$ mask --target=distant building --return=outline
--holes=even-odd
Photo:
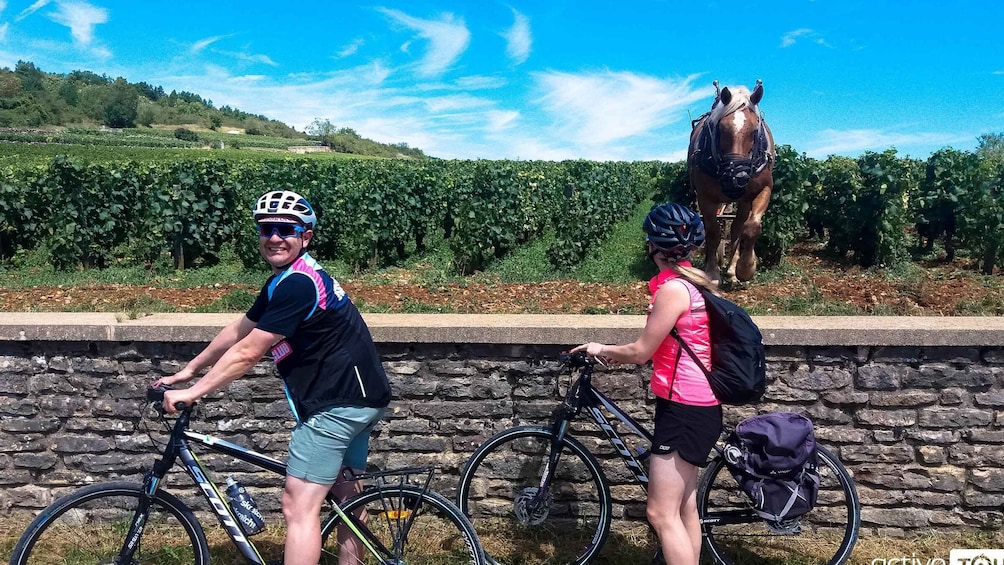
[[[326,146],[316,145],[312,145],[310,146],[291,146],[286,149],[291,152],[299,154],[309,153],[316,152],[329,152],[330,148]]]

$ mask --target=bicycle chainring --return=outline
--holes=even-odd
[[[514,513],[517,519],[521,524],[533,526],[539,525],[547,519],[553,499],[549,492],[543,497],[536,496],[540,487],[525,487],[516,494],[513,504],[514,508]]]

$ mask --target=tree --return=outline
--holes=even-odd
[[[59,97],[71,106],[76,106],[78,102],[78,92],[76,82],[68,78],[64,78],[60,83],[58,91]]]
[[[332,139],[338,131],[335,125],[331,123],[329,119],[322,120],[316,117],[311,124],[307,126],[306,133],[309,135],[318,137],[322,144],[323,145],[330,147],[332,146]]]
[[[148,103],[142,105],[138,110],[137,119],[137,123],[144,126],[149,127],[153,124],[156,118],[156,114],[152,105]]]
[[[104,124],[109,127],[121,128],[128,127],[134,127],[138,111],[138,104],[139,96],[135,88],[131,87],[123,78],[118,78],[112,85],[109,99],[105,108],[104,119]]]
[[[26,91],[39,91],[43,90],[43,74],[32,62],[18,61],[15,68],[15,73],[21,81],[22,88]]]
[[[997,165],[1004,165],[1004,133],[997,133],[995,134],[983,134],[978,137],[978,147],[976,152],[979,157]]]

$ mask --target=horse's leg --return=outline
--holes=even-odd
[[[720,281],[719,253],[722,231],[717,218],[718,203],[699,191],[697,196],[698,204],[706,232],[705,245],[705,263],[704,270],[708,278],[717,285]]]
[[[737,282],[736,271],[740,256],[741,238],[744,226],[748,223],[751,210],[751,203],[748,201],[738,201],[735,207],[735,217],[732,221],[729,236],[729,244],[727,247],[727,258],[726,262],[728,266],[726,272],[726,279],[733,284]]]
[[[743,282],[751,280],[755,273],[758,264],[755,252],[755,243],[761,234],[762,218],[768,206],[772,190],[772,185],[767,183],[752,201],[751,205],[744,203],[740,206],[741,211],[746,212],[743,216],[745,220],[742,224],[737,235],[735,226],[733,230],[733,241],[738,237],[738,261],[735,265],[734,271],[730,265],[730,276],[733,272],[736,278]]]

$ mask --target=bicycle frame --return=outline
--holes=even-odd
[[[594,388],[591,383],[592,374],[591,365],[586,365],[570,388],[563,403],[555,412],[555,418],[552,424],[553,437],[548,467],[541,485],[543,491],[552,478],[560,450],[559,446],[568,432],[568,425],[583,408],[599,428],[603,431],[641,487],[647,492],[648,476],[639,460],[648,457],[647,449],[636,457],[628,448],[617,431],[603,413],[601,406],[627,427],[629,431],[651,443],[654,436],[600,391]]]
[[[218,486],[208,478],[209,474],[192,449],[190,444],[197,444],[211,451],[229,455],[263,469],[282,475],[286,474],[286,465],[282,462],[238,445],[210,435],[193,432],[188,429],[192,408],[188,407],[181,411],[173,427],[170,438],[162,456],[144,476],[144,491],[148,498],[141,499],[140,506],[135,513],[119,557],[121,562],[131,562],[133,554],[137,548],[144,528],[149,504],[167,473],[179,459],[189,475],[195,482],[226,532],[240,552],[251,564],[265,565],[265,561],[256,547],[243,532],[229,504],[225,501]],[[332,507],[332,514],[337,514],[368,551],[382,563],[392,554],[356,516],[344,512],[329,492],[327,499]],[[365,478],[373,475],[363,474],[355,478]]]
[[[583,365],[574,365],[580,369],[579,377],[570,387],[563,402],[555,411],[552,427],[552,440],[548,462],[535,499],[543,500],[553,478],[561,452],[560,445],[569,431],[569,424],[583,409],[605,434],[641,488],[647,493],[649,477],[639,461],[650,457],[649,449],[640,448],[637,456],[630,451],[614,427],[600,408],[605,409],[628,428],[630,432],[644,439],[650,445],[653,440],[653,434],[622,410],[609,397],[592,386],[592,362],[583,359]],[[701,515],[700,520],[702,525],[735,524],[758,522],[763,520],[750,510],[735,510],[726,512],[716,512],[710,515]],[[714,450],[721,456],[723,447],[715,445]]]

